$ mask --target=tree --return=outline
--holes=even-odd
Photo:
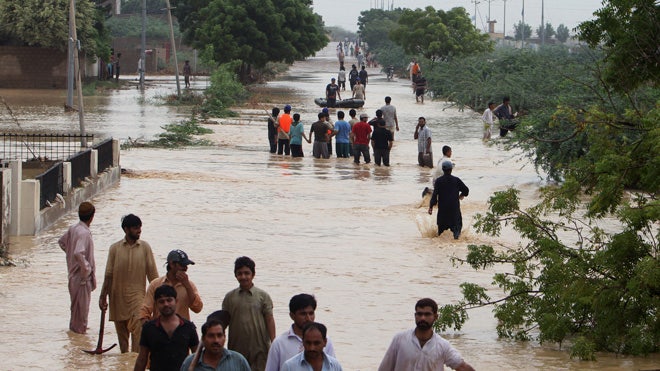
[[[521,148],[535,162],[553,170],[558,183],[542,189],[539,203],[526,208],[520,205],[517,189],[496,192],[490,199],[487,212],[476,217],[476,231],[498,237],[504,226],[511,226],[520,236],[520,242],[513,246],[470,245],[466,258],[453,257],[454,262],[481,269],[502,265],[504,271],[495,273],[492,279],[499,293],[493,298],[486,287],[467,282],[462,284],[463,299],[459,303],[443,307],[437,329],[460,328],[466,319],[468,309],[488,305],[493,305],[499,336],[528,341],[536,334],[541,342],[570,343],[571,355],[592,360],[596,351],[636,354],[658,353],[660,341],[660,227],[660,91],[654,88],[658,78],[652,72],[658,66],[645,64],[647,56],[633,53],[627,63],[637,66],[642,77],[635,84],[611,85],[621,80],[604,78],[609,69],[602,67],[612,63],[611,54],[582,65],[594,68],[588,75],[566,63],[556,64],[557,76],[564,75],[560,88],[544,110],[538,109],[520,122],[508,146]],[[620,26],[615,22],[602,29],[613,50],[627,44],[627,38],[619,38]],[[655,28],[637,29],[637,39],[654,38]],[[605,0],[606,9],[623,0]],[[594,22],[603,26],[605,19],[598,18]],[[571,95],[579,91],[585,99]]]
[[[515,40],[522,40],[523,38],[523,31],[524,33],[524,39],[527,40],[531,37],[532,31],[532,27],[528,24],[521,21],[520,21],[514,25],[514,28]]]
[[[569,36],[569,29],[564,24],[560,24],[557,28],[556,33],[556,37],[559,42],[564,43],[568,40]]]
[[[626,90],[633,89],[643,83],[649,83],[656,86],[660,80],[660,54],[657,49],[660,44],[660,31],[659,12],[660,6],[656,0],[609,0],[604,2],[604,6],[593,14],[597,17],[593,20],[584,22],[578,26],[578,37],[593,47],[603,46],[607,54],[606,60],[607,64],[604,73],[604,77],[615,89]]]
[[[122,14],[142,14],[142,6],[143,0],[128,0],[123,2],[122,1],[121,10]],[[146,0],[147,14],[161,14],[165,13],[166,4],[164,0]]]
[[[39,0],[26,0],[22,1],[0,0],[0,40],[4,40],[25,45],[59,49],[66,50],[68,35],[69,0],[55,0],[46,2]],[[77,36],[81,43],[82,50],[85,55],[93,57],[100,53],[105,48],[102,23],[98,21],[100,17],[93,2],[88,0],[78,0],[76,4],[76,22]]]
[[[488,35],[480,32],[473,26],[465,9],[461,7],[454,8],[448,11],[436,10],[430,6],[423,10],[419,9],[413,10],[405,9],[398,20],[399,27],[391,31],[389,35],[392,40],[403,47],[406,53],[413,55],[421,55],[433,61],[465,56],[476,53],[492,50],[492,44]]]
[[[178,0],[176,14],[179,19],[184,38],[187,43],[200,50],[211,50],[212,59],[219,63],[225,63],[237,60],[243,61],[243,71],[249,70],[249,66],[263,67],[268,61],[292,63],[311,55],[328,43],[320,17],[311,10],[312,0]]]
[[[539,39],[543,39],[544,38],[546,42],[552,38],[555,34],[555,31],[553,27],[550,23],[546,23],[545,31],[545,35],[543,35],[543,29],[542,25],[538,25],[540,26],[536,29],[537,36],[538,34]]]

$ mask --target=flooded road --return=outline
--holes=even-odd
[[[101,286],[109,245],[121,238],[120,216],[133,212],[143,219],[142,238],[151,244],[162,276],[167,253],[173,248],[183,248],[196,263],[188,272],[204,300],[204,311],[191,317],[200,326],[207,314],[220,308],[225,293],[238,285],[233,276],[233,260],[244,254],[257,261],[255,284],[272,296],[278,335],[289,327],[288,302],[291,296],[303,292],[314,294],[319,302],[315,319],[327,325],[339,360],[346,370],[376,370],[394,333],[413,326],[414,301],[427,296],[443,304],[456,302],[460,297],[459,284],[466,281],[489,284],[492,272],[475,272],[467,267],[452,267],[448,257],[465,254],[468,244],[518,242],[517,237],[506,230],[498,241],[474,232],[471,227],[473,214],[484,211],[491,192],[513,185],[521,191],[525,204],[534,203],[541,180],[530,164],[513,154],[482,143],[480,114],[458,111],[438,101],[416,104],[407,80],[388,81],[377,69],[370,69],[366,106],[361,110],[373,116],[387,94],[397,108],[401,130],[397,134],[389,168],[355,164],[349,159],[316,160],[311,157],[311,145],[304,143],[305,158],[294,159],[267,153],[266,110],[289,103],[302,117],[307,133],[319,110],[312,98],[321,96],[338,66],[331,46],[314,58],[295,64],[286,76],[259,89],[265,101],[239,107],[240,116],[209,125],[216,146],[181,150],[122,150],[121,166],[130,170],[119,185],[91,200],[98,210],[91,228],[96,243],[97,278]],[[64,255],[57,245],[57,239],[78,217],[72,213],[38,236],[12,238],[10,252],[20,266],[0,269],[0,319],[2,370],[41,369],[132,370],[136,354],[121,354],[115,349],[101,356],[90,356],[81,350],[96,348],[100,312],[96,303],[99,291],[94,291],[87,336],[68,332],[69,303]],[[498,340],[492,315],[487,308],[470,312],[471,318],[461,331],[443,334],[477,370],[559,370],[608,370],[660,368],[660,358],[598,356],[598,362],[577,362],[556,346]],[[159,81],[142,95],[137,89],[118,90],[101,97],[86,98],[88,130],[101,137],[149,139],[161,131],[160,126],[186,117],[186,110],[152,104],[155,96],[174,92],[173,79]],[[433,136],[434,160],[440,159],[442,145],[451,145],[457,166],[454,173],[470,188],[470,195],[462,203],[465,231],[456,242],[449,233],[433,238],[435,216],[426,215],[427,205],[421,205],[421,190],[430,184],[432,170],[417,167],[417,147],[413,134],[418,115],[426,117]],[[26,104],[18,94],[7,98],[15,112],[30,117],[21,126],[56,131],[78,130],[76,117],[61,114],[63,99],[48,91]],[[113,324],[106,326],[104,346],[117,342]],[[201,88],[204,80],[193,82]]]

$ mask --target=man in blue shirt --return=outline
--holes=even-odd
[[[349,136],[351,131],[351,127],[348,122],[344,120],[345,114],[343,111],[338,111],[337,114],[338,119],[334,125],[334,129],[336,140],[336,152],[337,158],[349,158],[349,149],[350,141]]]
[[[334,357],[330,356],[323,351],[327,343],[326,334],[327,336],[327,328],[322,324],[315,322],[311,322],[306,324],[303,330],[303,341],[304,351],[286,361],[282,367],[282,371],[311,371],[315,370],[332,371],[343,371],[342,367]]]

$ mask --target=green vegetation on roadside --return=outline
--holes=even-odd
[[[596,19],[579,25],[579,37],[591,46],[546,46],[537,50],[506,48],[490,49],[489,43],[472,28],[464,8],[446,12],[426,10],[365,11],[360,19],[360,30],[382,65],[394,64],[400,72],[412,56],[420,61],[431,95],[482,112],[489,100],[499,104],[504,96],[510,97],[515,110],[523,114],[519,125],[506,139],[495,142],[507,149],[518,149],[535,164],[537,170],[555,182],[541,189],[540,202],[527,208],[520,204],[519,191],[513,188],[497,192],[488,200],[488,212],[476,215],[474,227],[477,232],[497,237],[506,226],[520,235],[520,243],[509,245],[469,245],[467,256],[453,256],[454,264],[467,264],[476,270],[495,269],[491,286],[466,282],[460,285],[464,298],[441,308],[436,330],[461,329],[471,309],[490,305],[497,320],[497,336],[524,341],[535,339],[543,343],[567,344],[572,358],[593,359],[598,351],[637,355],[658,352],[660,341],[660,152],[660,71],[658,7],[653,0],[606,0]],[[518,24],[518,38],[531,36],[531,25]],[[567,38],[567,30],[560,26],[556,37]],[[554,28],[545,25],[546,38],[552,36]],[[401,57],[392,44],[404,51],[406,58]],[[451,23],[444,17],[456,17]]]
[[[197,115],[192,114],[190,119],[183,120],[177,123],[168,124],[162,127],[166,132],[156,135],[156,139],[146,142],[130,139],[121,145],[121,149],[128,149],[136,147],[149,148],[175,148],[197,146],[209,146],[214,143],[206,139],[194,137],[213,133],[213,131],[202,126],[198,119]]]

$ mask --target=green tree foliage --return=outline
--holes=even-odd
[[[15,1],[11,0],[0,0],[0,40],[9,43],[66,50],[68,37],[69,0],[54,0],[50,1],[32,0]],[[103,52],[105,45],[105,36],[99,14],[93,2],[88,0],[77,0],[76,5],[76,29],[78,38],[81,43],[82,52],[91,57]]]
[[[524,35],[524,39],[527,40],[531,37],[532,33],[532,27],[528,24],[521,21],[517,22],[519,23],[514,24],[514,34],[515,40],[522,40],[523,38],[523,33]]]
[[[413,55],[421,55],[430,60],[434,61],[461,57],[480,52],[491,50],[492,45],[487,34],[481,33],[473,26],[465,9],[461,7],[454,8],[448,11],[436,10],[430,6],[423,9],[410,10],[405,8],[398,21],[399,26],[391,31],[389,35],[392,40],[403,47],[406,53]]]
[[[141,37],[142,33],[142,16],[137,14],[127,16],[109,18],[105,23],[108,30],[113,37]],[[154,38],[165,39],[169,39],[170,35],[170,30],[168,22],[164,19],[160,17],[154,17],[148,16],[147,21],[146,37],[149,39]],[[177,26],[178,26],[175,21],[173,25],[175,38],[179,38],[181,34]]]
[[[412,57],[407,56],[402,47],[383,35],[388,35],[390,31],[398,27],[398,21],[404,10],[399,8],[391,10],[374,9],[363,11],[358,19],[358,26],[362,40],[368,44],[370,51],[375,53],[377,59],[382,66],[394,66],[396,71],[400,73],[404,71]]]
[[[232,62],[232,63],[220,65],[211,75],[210,80],[210,87],[205,90],[205,99],[202,105],[202,109],[205,114],[217,117],[235,116],[236,114],[229,109],[237,103],[247,97],[247,92],[244,87],[239,81],[235,72],[238,62]]]
[[[660,44],[660,6],[656,0],[611,0],[604,2],[604,7],[594,13],[597,18],[591,21],[584,22],[578,26],[578,35],[581,40],[585,41],[592,47],[602,46],[607,54],[607,64],[604,73],[604,78],[612,87],[623,91],[633,89],[643,83],[649,83],[656,86],[660,80],[660,54],[657,49]]]
[[[653,86],[658,82],[650,71],[655,65],[640,72],[647,79],[638,81],[635,90],[621,85],[611,86],[603,74],[613,59],[593,51],[552,55],[544,54],[562,48],[548,48],[539,53],[541,59],[550,61],[556,68],[533,58],[523,61],[524,65],[511,64],[510,76],[500,75],[501,79],[511,79],[515,86],[520,86],[522,76],[537,86],[525,86],[526,96],[552,85],[545,102],[524,101],[533,109],[521,122],[507,146],[519,148],[558,183],[542,189],[539,203],[525,208],[521,206],[517,190],[513,189],[497,192],[489,199],[487,212],[476,216],[475,230],[496,237],[507,225],[520,235],[520,242],[513,246],[470,245],[466,258],[454,258],[454,263],[467,264],[479,271],[497,266],[504,270],[494,274],[493,281],[497,294],[492,294],[487,287],[470,283],[462,283],[463,299],[440,312],[456,312],[451,316],[443,316],[436,328],[460,328],[466,319],[468,309],[488,305],[494,306],[498,336],[523,340],[536,338],[542,342],[568,343],[572,356],[593,360],[594,352],[603,351],[635,355],[658,352],[660,341],[660,227],[660,91]],[[493,70],[472,60],[470,68],[476,69],[477,76],[485,76]],[[642,66],[646,57],[631,52],[630,65]],[[524,72],[538,69],[539,63],[547,74],[542,77]],[[652,38],[653,29],[639,30],[639,38]],[[607,9],[620,0],[610,0],[603,3]],[[619,39],[611,48],[627,43],[626,39]],[[531,51],[522,51],[518,58],[531,55]],[[610,29],[615,33],[620,31],[618,24]],[[497,61],[499,68],[509,68]]]
[[[545,39],[546,43],[549,40],[556,34],[554,28],[550,23],[546,23],[545,30]],[[538,25],[540,26],[536,29],[536,33],[540,40],[541,39],[543,38],[543,29],[542,25]]]
[[[564,43],[568,40],[569,36],[569,29],[564,24],[560,24],[557,28],[556,33],[556,37],[559,42]]]
[[[324,32],[321,17],[311,10],[312,0],[178,0],[176,4],[176,13],[186,42],[201,51],[212,45],[213,59],[218,63],[225,63],[240,59],[245,64],[263,68],[268,61],[292,63],[311,55],[327,44],[328,40]]]
[[[143,0],[128,0],[122,1],[121,10],[121,14],[141,14],[142,12]],[[147,14],[161,14],[166,12],[166,5],[165,0],[146,0]]]

